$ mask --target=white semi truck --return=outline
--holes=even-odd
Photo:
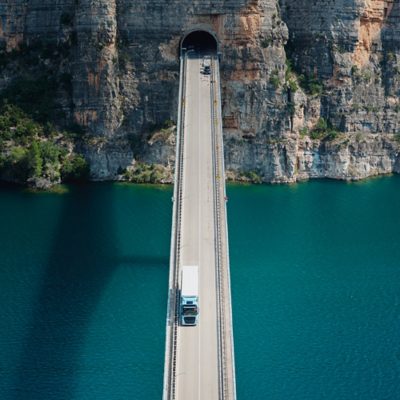
[[[180,308],[179,306],[180,321],[181,325],[186,326],[193,326],[197,325],[199,311],[198,302],[198,266],[182,266],[180,288]]]

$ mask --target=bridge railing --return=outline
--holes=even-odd
[[[219,399],[236,400],[235,366],[233,342],[232,315],[230,296],[229,250],[228,239],[226,196],[225,171],[223,142],[219,64],[218,59],[213,61],[213,75],[211,81],[211,96],[212,134],[214,153],[214,199],[216,266],[217,293],[218,341],[219,385]]]
[[[226,191],[225,159],[222,119],[222,107],[221,84],[219,63],[219,59],[216,60],[217,67],[215,71],[217,85],[216,86],[216,112],[218,116],[217,120],[219,122],[217,134],[217,138],[218,146],[216,150],[219,154],[219,157],[221,161],[221,176],[223,196],[223,203],[225,219],[225,223],[223,227],[221,227],[224,232],[224,237],[225,249],[224,253],[225,257],[225,266],[224,270],[226,274],[225,280],[226,286],[225,291],[230,298],[225,307],[227,307],[228,315],[224,314],[225,319],[230,330],[228,337],[230,342],[227,346],[226,350],[230,353],[231,359],[230,366],[231,378],[231,385],[229,385],[232,391],[228,398],[232,400],[236,400],[236,383],[235,360],[233,329],[233,321],[232,310],[231,291],[230,268],[228,226],[227,201],[228,199]]]
[[[174,177],[173,209],[171,234],[170,257],[169,290],[167,315],[166,334],[164,377],[164,383],[163,400],[175,400],[176,376],[176,361],[177,339],[178,315],[177,291],[179,276],[179,262],[181,234],[182,198],[183,151],[183,124],[185,116],[185,103],[186,81],[185,77],[186,65],[186,54],[182,49],[180,59],[180,72],[178,114],[177,119],[176,150],[175,170]]]

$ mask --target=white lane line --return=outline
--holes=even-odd
[[[199,289],[201,286],[201,282],[202,270],[200,264],[200,260],[201,232],[200,226],[201,222],[201,188],[200,184],[201,180],[200,167],[201,149],[200,142],[200,113],[201,99],[200,92],[201,80],[200,82],[201,77],[198,75],[198,93],[199,97],[198,114],[198,125],[197,146],[199,151],[198,158],[198,187],[199,191],[198,200],[199,204],[198,215],[198,245],[199,275]],[[201,370],[200,365],[202,365],[201,360],[201,330],[199,326],[198,345],[199,356],[198,381],[198,399],[201,400]],[[199,290],[199,297],[203,292]],[[200,62],[198,62],[198,66],[200,70]],[[200,300],[199,305],[200,307]],[[201,322],[198,323],[201,324]]]

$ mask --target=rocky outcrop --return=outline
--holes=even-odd
[[[226,164],[233,176],[256,174],[260,180],[268,182],[289,182],[310,177],[328,177],[342,179],[356,179],[380,173],[396,172],[399,168],[398,142],[394,138],[400,130],[400,7],[397,1],[371,0],[316,0],[232,0],[163,2],[159,1],[87,0],[55,2],[48,0],[0,0],[0,89],[30,70],[34,73],[35,67],[24,62],[18,69],[18,57],[39,43],[47,52],[51,43],[56,49],[50,58],[43,54],[42,63],[57,72],[55,80],[63,83],[55,93],[57,103],[63,114],[55,123],[83,127],[86,135],[77,146],[90,162],[92,179],[120,179],[122,172],[134,168],[135,163],[160,164],[170,171],[174,162],[174,132],[153,136],[164,129],[166,121],[176,121],[179,65],[178,52],[180,41],[187,32],[196,29],[211,31],[219,40],[221,67]],[[327,128],[325,133],[317,129],[322,119]],[[6,59],[12,57],[11,65]]]
[[[257,181],[265,181],[275,183],[288,183],[315,178],[325,178],[345,180],[357,180],[373,176],[400,172],[399,144],[393,135],[371,135],[350,134],[341,136],[333,141],[315,140],[304,138],[289,137],[279,141],[271,142],[266,145],[252,145],[243,142],[240,147],[228,141],[226,145],[231,148],[227,151],[229,168],[227,174],[228,178],[232,180]],[[247,160],[268,160],[257,164]],[[248,172],[243,174],[243,165]],[[240,153],[236,150],[240,148]]]

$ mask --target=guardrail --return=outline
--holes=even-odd
[[[224,232],[225,251],[223,253],[225,256],[225,280],[226,286],[225,291],[227,296],[229,296],[229,301],[225,305],[224,316],[228,326],[231,328],[229,335],[226,335],[230,342],[227,346],[225,350],[230,353],[231,358],[230,363],[231,381],[230,390],[231,388],[230,400],[236,400],[236,383],[235,360],[233,329],[232,304],[231,297],[230,263],[229,252],[228,224],[227,203],[226,185],[225,166],[222,118],[221,84],[219,62],[219,56],[216,61],[217,67],[215,70],[217,86],[216,84],[217,102],[217,121],[219,121],[217,138],[219,144],[217,149],[221,162],[221,172],[223,203],[225,222],[221,228]]]
[[[216,74],[216,64],[213,59],[212,64],[212,72],[210,89],[211,91],[211,105],[212,127],[213,160],[214,200],[214,217],[215,221],[214,228],[215,231],[216,277],[217,312],[218,356],[219,388],[219,397],[221,400],[226,398],[226,367],[225,340],[224,336],[225,332],[224,313],[224,297],[223,282],[222,249],[220,225],[221,220],[220,209],[220,159],[218,149],[217,133],[218,125],[218,117],[216,111],[217,103],[215,86]]]
[[[175,399],[176,380],[176,361],[177,339],[178,317],[178,310],[177,293],[179,277],[179,262],[181,235],[182,202],[183,166],[183,157],[184,139],[183,124],[185,116],[185,103],[186,81],[185,77],[186,65],[186,54],[182,52],[180,58],[180,72],[179,95],[176,143],[176,153],[174,183],[172,227],[171,234],[170,263],[169,286],[168,306],[167,313],[164,377],[164,383],[163,400],[171,400]]]
[[[223,141],[221,119],[221,100],[219,70],[219,65],[218,60],[213,60],[212,63],[211,96],[212,137],[214,151],[213,153],[214,199],[215,231],[216,269],[216,279],[218,330],[218,353],[219,375],[219,399],[236,400],[236,391],[234,357],[233,338],[233,328],[227,334],[227,321],[230,326],[232,322],[232,311],[230,297],[229,249],[228,244],[228,236],[226,206],[226,196]],[[225,215],[225,224],[223,225],[222,208]],[[228,351],[231,357],[230,363],[228,360]],[[225,246],[223,246],[223,236],[225,240]],[[229,343],[225,342],[227,337],[229,338]],[[229,383],[229,377],[231,381],[231,389]],[[229,316],[225,315],[228,309]],[[225,299],[229,296],[228,303]]]

